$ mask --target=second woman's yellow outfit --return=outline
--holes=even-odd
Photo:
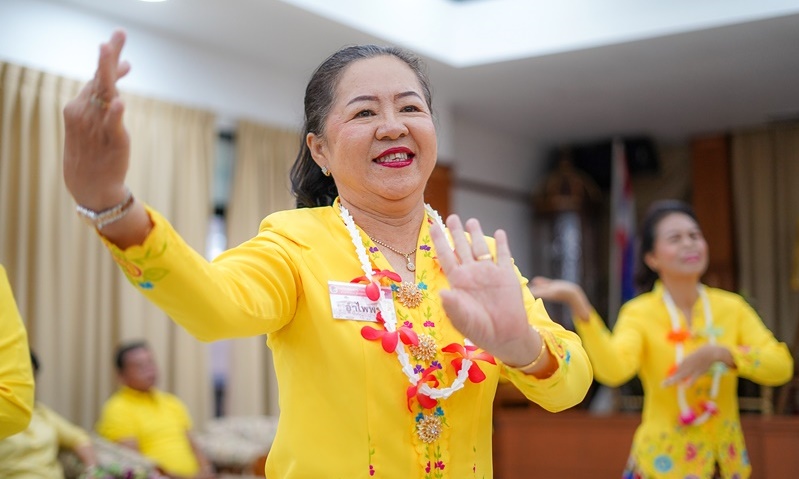
[[[559,367],[550,378],[538,379],[502,365],[476,359],[473,364],[484,372],[487,378],[478,384],[467,380],[465,387],[430,408],[422,408],[394,353],[385,352],[380,341],[365,340],[360,331],[366,325],[379,329],[378,323],[333,318],[328,281],[348,282],[364,274],[350,236],[336,206],[278,212],[263,220],[258,236],[221,255],[210,264],[188,247],[161,216],[150,211],[155,226],[143,245],[122,252],[108,245],[133,284],[196,337],[205,340],[266,334],[273,353],[280,394],[280,421],[266,465],[266,477],[280,479],[311,478],[492,478],[492,404],[498,380],[504,375],[533,401],[554,412],[581,402],[592,379],[590,366],[578,337],[550,320],[541,302],[535,300],[521,284],[529,322],[539,328]],[[416,285],[423,294],[420,305],[408,308],[395,299],[397,324],[434,340],[433,356],[410,357],[415,372],[431,371],[442,389],[452,383],[456,372],[450,362],[462,356],[441,351],[442,347],[465,340],[446,318],[437,293],[449,285],[435,258],[428,217],[419,234],[416,253]],[[385,271],[392,268],[374,243],[358,229],[372,267]],[[427,427],[428,436],[418,434],[420,424]]]
[[[628,478],[711,479],[717,463],[723,478],[747,479],[751,470],[741,430],[737,394],[738,376],[765,385],[779,385],[792,378],[793,362],[787,346],[777,341],[752,308],[739,295],[715,288],[706,288],[712,314],[712,327],[708,326],[701,299],[693,307],[691,324],[679,313],[681,328],[687,335],[672,334],[672,323],[663,297],[664,287],[658,282],[652,292],[642,294],[622,307],[612,335],[594,312],[588,322],[576,320],[575,324],[593,365],[596,379],[607,386],[619,386],[638,374],[644,390],[642,421],[633,439]],[[686,355],[707,343],[711,334],[715,337],[716,344],[727,348],[734,358],[735,368],[722,373],[717,399],[718,413],[701,425],[681,425],[676,386],[664,387],[662,383],[675,365],[676,341],[683,341]],[[686,392],[687,402],[696,412],[701,402],[710,399],[711,376],[709,372],[696,381]]]

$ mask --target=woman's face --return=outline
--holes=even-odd
[[[652,253],[648,253],[645,257],[648,266],[659,275],[660,279],[690,279],[698,281],[707,268],[708,262],[708,249],[707,244],[697,223],[688,215],[676,212],[664,216],[657,224],[655,228],[655,239]]]
[[[376,201],[385,200],[421,199],[428,179],[435,165],[437,154],[437,140],[431,112],[426,103],[421,85],[415,73],[405,62],[393,56],[386,55],[356,61],[349,65],[341,75],[332,106],[326,121],[324,133],[320,136],[308,134],[307,142],[316,163],[329,169],[335,181],[340,196],[351,203],[372,207]]]

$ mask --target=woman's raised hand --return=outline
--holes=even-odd
[[[431,236],[435,246],[439,262],[449,281],[450,289],[441,291],[442,304],[453,325],[476,345],[507,364],[520,365],[529,363],[540,350],[541,338],[529,326],[518,276],[513,265],[506,234],[501,229],[495,233],[496,247],[496,260],[491,254],[478,221],[472,218],[466,222],[466,230],[472,238],[469,242],[460,219],[454,214],[447,219],[447,226],[453,239],[454,251],[450,246],[443,232],[439,227],[431,227]]]
[[[64,161],[63,166],[66,187],[77,203],[93,210],[100,211],[118,204],[126,197],[125,177],[128,169],[130,146],[128,134],[123,124],[124,105],[115,84],[130,71],[130,64],[119,59],[125,40],[124,31],[114,31],[109,41],[101,45],[98,66],[94,77],[64,109],[65,129]]]

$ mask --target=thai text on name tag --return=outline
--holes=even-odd
[[[329,281],[328,286],[331,304],[332,316],[336,319],[375,322],[378,309],[378,302],[370,300],[366,295],[364,284]],[[379,310],[384,319],[388,319],[387,315],[393,317],[394,313],[391,288],[385,286],[380,288],[382,298],[388,301],[382,301],[383,309]],[[390,305],[390,311],[383,310]]]

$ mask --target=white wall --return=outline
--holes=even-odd
[[[127,31],[128,40],[122,56],[132,64],[132,71],[120,84],[121,89],[138,94],[217,112],[222,126],[234,125],[237,119],[244,118],[289,128],[299,128],[302,120],[302,100],[307,77],[316,65],[309,65],[305,78],[293,77],[228,53],[217,52],[148,30],[93,15],[80,10],[39,0],[0,0],[0,60],[18,64],[64,76],[84,80],[90,79],[96,66],[99,44],[107,40],[115,28],[122,27]],[[477,180],[515,190],[529,191],[536,174],[536,150],[523,141],[458,120],[445,102],[437,102],[435,108],[440,158],[453,164],[456,176]],[[457,189],[453,194],[454,211],[465,216],[475,216],[482,221],[487,232],[502,228],[508,231],[517,263],[526,275],[531,271],[528,236],[529,212],[526,205]],[[500,158],[511,168],[497,169],[495,159]]]
[[[456,178],[482,183],[530,195],[541,182],[544,164],[541,148],[525,140],[485,128],[456,117],[453,123],[453,140],[455,153],[453,165]],[[455,189],[453,199],[454,211],[465,218],[474,217],[480,220],[484,233],[491,235],[498,229],[504,229],[508,234],[511,251],[520,270],[528,279],[534,272],[532,249],[536,247],[531,241],[531,210],[529,202],[516,199],[484,194],[465,188]],[[496,168],[501,157],[503,168]]]
[[[97,61],[99,44],[107,40],[115,28],[124,27],[128,34],[128,40],[122,56],[132,64],[132,72],[119,83],[121,89],[143,95],[215,111],[220,117],[221,123],[225,124],[241,117],[296,129],[302,122],[302,98],[305,80],[289,78],[264,66],[206,49],[130,25],[87,14],[80,10],[37,0],[1,0],[0,5],[0,59],[68,77],[87,80],[93,75]]]

